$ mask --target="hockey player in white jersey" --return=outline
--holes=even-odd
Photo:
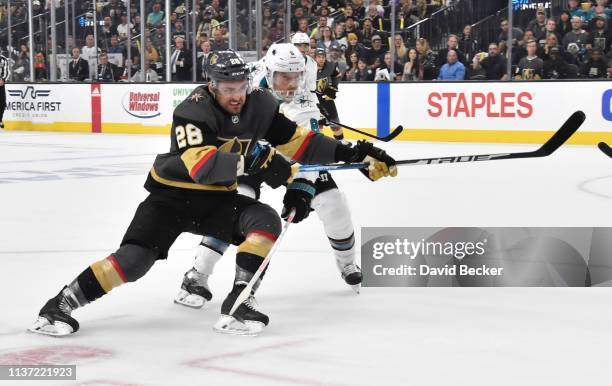
[[[361,271],[355,260],[355,249],[354,230],[347,201],[328,172],[324,172],[299,173],[292,183],[287,186],[287,191],[283,201],[284,205],[281,217],[286,218],[288,214],[288,208],[297,208],[296,223],[307,217],[312,208],[321,220],[334,253],[337,266],[344,281],[358,293],[362,277]],[[302,126],[318,130],[317,122],[320,114],[316,105],[317,98],[314,92],[316,69],[310,86],[306,85],[309,77],[305,69],[310,58],[302,54],[291,43],[273,44],[263,59],[254,66],[252,77],[253,87],[268,87],[281,102],[280,109],[287,117]],[[181,288],[175,299],[175,303],[199,309],[212,297],[208,284],[208,278],[213,272],[214,267],[229,245],[210,236],[204,236],[198,249],[193,268],[186,272]],[[259,199],[261,181],[246,177],[239,181],[239,193]]]

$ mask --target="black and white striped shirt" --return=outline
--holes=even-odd
[[[0,54],[0,79],[4,80],[6,82],[9,78],[10,73],[9,72],[9,63],[8,59],[4,56]]]

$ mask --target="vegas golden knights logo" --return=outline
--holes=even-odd
[[[328,86],[328,78],[326,77],[327,78],[318,79],[317,82],[317,92],[319,93],[323,93]]]

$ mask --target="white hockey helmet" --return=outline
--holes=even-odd
[[[304,83],[305,61],[300,51],[292,43],[276,43],[269,48],[265,57],[264,62],[266,69],[266,79],[268,86],[276,96],[286,102],[290,102],[294,97],[304,89]],[[298,86],[296,90],[281,90],[276,88],[274,80],[277,73],[295,73],[297,78]]]
[[[291,40],[291,44],[310,44],[310,39],[308,35],[306,33],[302,32],[296,32],[293,36]]]

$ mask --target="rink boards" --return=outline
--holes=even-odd
[[[385,134],[392,127],[403,125],[405,130],[397,139],[415,141],[538,143],[543,143],[574,110],[583,110],[587,116],[585,124],[568,142],[576,144],[594,144],[600,141],[612,142],[612,81],[536,82],[502,82],[342,83],[336,101],[341,120],[344,124],[374,133]],[[173,109],[195,88],[195,84],[40,84],[7,84],[7,109],[4,119],[6,130],[19,130],[151,134],[166,134],[171,124]],[[349,138],[359,138],[351,135],[345,131]]]

